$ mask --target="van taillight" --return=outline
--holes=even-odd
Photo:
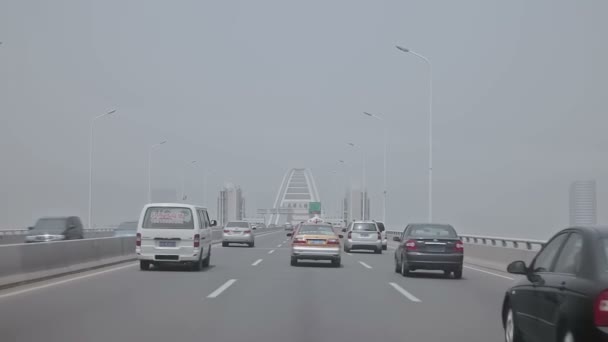
[[[462,241],[457,241],[455,244],[455,250],[460,253],[463,253],[464,251],[464,245]]]
[[[596,299],[594,305],[594,322],[596,326],[600,326],[604,327],[608,326],[608,289],[601,292]]]
[[[136,235],[136,246],[139,247],[141,246],[141,235],[142,234],[138,233]]]
[[[416,241],[414,240],[409,240],[405,242],[405,246],[407,250],[416,250]]]
[[[381,232],[378,232],[377,235],[378,235],[378,239],[381,240],[382,238]]]
[[[347,237],[349,239],[353,238],[352,237],[352,231],[349,231]]]
[[[194,246],[195,248],[200,247],[200,236],[199,234],[195,234],[194,239]]]

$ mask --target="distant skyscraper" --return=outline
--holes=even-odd
[[[242,194],[242,190],[237,186],[228,183],[219,193],[218,202],[218,225],[223,226],[230,221],[241,220],[244,218],[245,205],[245,201]]]
[[[343,202],[344,204],[344,220],[348,222],[352,220],[363,220],[370,219],[370,200],[367,192],[364,192],[358,189],[351,189],[347,191]],[[363,198],[365,198],[365,214],[364,216],[363,209]],[[351,210],[352,212],[352,218],[351,215]]]
[[[593,179],[592,181],[576,181],[571,184],[569,194],[569,207],[570,225],[575,226],[590,225],[594,225],[597,223],[596,212],[597,208],[596,199],[596,183]]]

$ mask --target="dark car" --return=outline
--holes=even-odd
[[[138,221],[129,221],[127,222],[123,222],[120,224],[118,226],[114,231],[114,237],[118,237],[135,236],[137,232],[137,227]]]
[[[68,217],[48,217],[39,219],[36,223],[34,227],[29,227],[30,232],[28,234],[25,238],[25,243],[38,242],[44,242],[65,240],[80,239],[84,239],[84,231],[82,223],[79,217],[73,216]]]
[[[448,276],[453,272],[454,278],[458,279],[462,277],[464,249],[464,245],[458,236],[455,229],[450,225],[442,224],[408,224],[401,235],[392,239],[400,243],[394,254],[395,264],[395,272],[400,273],[404,276],[409,276],[411,271],[420,270],[443,270],[445,275]]]
[[[508,272],[525,276],[506,292],[502,308],[502,317],[506,341],[513,342],[576,341],[591,342],[608,340],[608,227],[578,227],[563,230],[556,234],[539,252],[528,267],[523,261],[514,261],[507,268]]]

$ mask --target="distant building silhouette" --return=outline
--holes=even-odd
[[[241,188],[232,184],[226,184],[219,194],[218,199],[218,209],[217,213],[218,217],[218,225],[223,226],[231,221],[242,220],[245,216],[245,200],[243,196]]]
[[[569,209],[570,225],[574,226],[593,225],[597,224],[597,219],[596,212],[597,208],[596,199],[596,183],[593,179],[589,181],[578,181],[571,183],[569,191]]]
[[[352,188],[349,190],[347,190],[343,203],[343,218],[346,222],[350,222],[352,220],[370,220],[370,201],[368,193],[356,188]],[[365,213],[363,213],[363,200],[365,197]],[[351,209],[352,211],[352,217],[351,214]]]

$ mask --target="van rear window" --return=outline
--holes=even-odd
[[[171,207],[151,207],[147,209],[142,226],[145,229],[194,229],[194,224],[192,212],[189,208]]]

